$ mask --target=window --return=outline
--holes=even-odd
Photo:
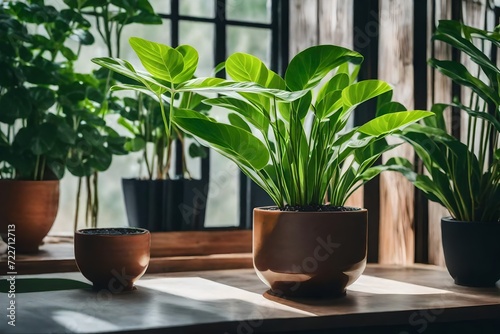
[[[122,36],[119,57],[126,59],[136,66],[140,66],[135,54],[128,44],[129,37],[136,36],[173,46],[184,44],[190,44],[198,50],[200,58],[197,76],[206,76],[211,75],[213,68],[234,52],[247,52],[259,57],[275,71],[282,72],[288,62],[288,1],[278,0],[255,0],[251,1],[237,0],[150,0],[151,5],[164,21],[162,25],[143,25],[133,24],[126,27]],[[212,151],[208,160],[200,161],[193,160],[187,161],[193,178],[199,178],[205,173],[209,173],[210,185],[205,228],[236,227],[244,228],[250,226],[251,209],[256,201],[266,196],[243,177],[236,166]],[[137,155],[131,154],[125,156],[114,156],[112,165],[107,171],[99,174],[100,209],[98,222],[99,226],[124,226],[127,222],[121,187],[121,178],[133,178],[139,176],[140,172]],[[77,179],[67,173],[61,183],[61,196],[59,213],[51,234],[72,233],[73,225]],[[105,47],[99,40],[97,32],[93,30],[97,42],[93,46],[83,49],[78,66],[82,72],[89,72],[94,66],[88,59],[107,55]],[[213,110],[212,117],[224,117],[225,113],[221,110]],[[112,124],[115,115],[109,115]],[[84,223],[81,216],[79,227]]]

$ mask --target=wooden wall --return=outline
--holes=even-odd
[[[379,71],[378,78],[386,81],[394,87],[393,93],[394,99],[402,103],[410,110],[414,107],[413,91],[414,89],[413,68],[413,5],[411,1],[391,0],[380,0],[380,6]],[[380,217],[379,256],[379,263],[411,264],[414,260],[414,244],[415,238],[412,226],[414,218],[414,194],[413,185],[400,174],[393,172],[381,173],[380,185],[381,207]],[[389,153],[383,155],[383,162],[393,156],[402,156],[412,161],[414,156],[412,148],[408,145],[401,145]]]
[[[439,42],[431,42],[432,31],[440,19],[462,18],[465,23],[482,28],[488,22],[493,22],[493,14],[488,12],[486,0],[378,0],[379,13],[364,27],[353,27],[353,11],[356,1],[348,0],[290,0],[290,56],[311,45],[330,43],[353,48],[353,32],[361,28],[369,38],[371,34],[378,34],[378,78],[385,80],[394,86],[394,99],[399,101],[409,108],[415,106],[414,95],[415,86],[414,73],[414,29],[427,28],[427,44],[417,46],[426,48],[427,59],[433,56],[440,59],[450,59],[452,53],[449,47]],[[405,264],[413,264],[415,257],[415,213],[416,209],[413,186],[398,174],[386,173],[381,175],[379,193],[368,194],[364,197],[380,196],[379,250],[378,261],[382,263]],[[444,265],[441,243],[440,218],[449,214],[447,210],[434,203],[424,203],[420,208],[424,219],[419,224],[425,224],[424,246],[427,262],[439,265]],[[452,83],[439,73],[427,67],[427,109],[435,102],[450,102],[452,94]],[[452,117],[451,112],[447,112],[446,119],[450,129],[460,129],[462,134],[467,127],[467,117],[461,115]],[[409,146],[400,146],[397,150],[383,157],[383,161],[394,155],[403,156],[414,161],[414,152]],[[425,1],[427,6],[427,18],[420,18],[415,22],[414,14],[415,10],[414,4],[421,5]],[[349,203],[363,205],[363,194],[361,190]]]

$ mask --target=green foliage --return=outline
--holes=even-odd
[[[14,2],[5,2],[0,8],[0,104],[2,108],[0,115],[0,138],[0,174],[2,178],[26,179],[30,180],[59,179],[63,177],[67,164],[68,151],[76,145],[78,129],[71,124],[72,116],[62,112],[61,107],[64,102],[71,101],[77,96],[86,96],[86,91],[77,87],[70,88],[76,80],[73,70],[73,63],[78,54],[69,47],[68,39],[76,39],[81,45],[93,42],[93,37],[88,32],[89,22],[82,16],[68,9],[59,11],[41,1]]]
[[[386,83],[375,79],[355,83],[354,79],[362,61],[362,56],[354,51],[331,45],[316,46],[302,52],[292,59],[284,78],[270,70],[257,58],[247,54],[235,53],[225,61],[225,68],[231,79],[203,78],[189,80],[198,58],[195,50],[187,45],[174,48],[138,38],[131,38],[131,44],[147,72],[138,71],[127,61],[115,58],[92,59],[95,63],[136,81],[136,85],[115,85],[114,90],[131,89],[149,96],[159,102],[165,130],[168,136],[176,129],[181,129],[233,161],[253,180],[267,192],[279,207],[290,205],[319,205],[325,203],[341,206],[355,189],[381,172],[372,167],[381,154],[394,146],[386,144],[385,136],[399,132],[408,125],[432,114],[425,111],[399,111],[399,104],[393,103],[384,109],[384,115],[354,129],[346,130],[350,115],[359,104],[380,96],[386,99],[392,88]],[[226,108],[230,111],[227,122],[217,121],[197,111],[188,101],[199,94],[208,92],[219,93],[219,97],[203,100],[204,104]],[[130,148],[141,148],[144,141],[130,142]],[[132,132],[138,133],[138,129],[126,124]]]
[[[362,103],[392,91],[386,82],[371,80],[355,83],[353,79],[362,61],[362,56],[354,51],[331,45],[322,45],[307,49],[293,58],[283,78],[267,68],[259,59],[248,54],[236,53],[230,56],[225,63],[225,69],[232,80],[214,82],[209,88],[223,95],[217,98],[207,99],[205,103],[231,110],[227,124],[184,109],[175,110],[173,121],[182,129],[236,163],[242,171],[266,191],[281,209],[286,205],[300,206],[329,204],[341,207],[353,191],[381,172],[371,167],[382,153],[392,148],[385,140],[385,136],[400,132],[402,128],[432,114],[425,111],[410,111],[394,112],[387,108],[386,114],[369,122],[358,128],[346,130],[349,117],[356,107]],[[194,86],[193,81],[182,87]]]
[[[500,44],[500,26],[496,27],[494,31],[486,31],[467,26],[456,21],[441,21],[432,39],[442,41],[459,50],[478,66],[477,73],[472,74],[463,64],[454,61],[430,59],[429,64],[470,92],[471,96],[468,105],[463,104],[455,98],[452,104],[437,104],[432,107],[436,116],[426,119],[424,124],[409,127],[400,134],[402,138],[411,144],[423,162],[427,174],[417,176],[409,162],[402,159],[388,161],[386,168],[399,170],[432,200],[446,207],[455,219],[465,221],[500,222],[500,152],[499,148],[500,118],[500,71],[495,61],[491,60],[488,55],[476,46],[488,44],[493,48],[498,48]],[[463,109],[469,116],[469,124],[467,130],[467,138],[463,142],[447,133],[443,113],[448,106]]]
[[[131,136],[127,140],[125,148],[130,151],[141,151],[145,163],[149,178],[169,179],[169,169],[171,161],[171,144],[176,139],[182,146],[185,153],[185,134],[171,122],[171,116],[175,109],[185,109],[194,110],[198,113],[207,111],[210,107],[201,103],[203,97],[190,89],[190,85],[180,90],[180,86],[193,79],[198,63],[198,52],[189,45],[182,45],[176,48],[135,37],[132,37],[130,43],[147,72],[138,71],[127,61],[112,57],[96,58],[92,61],[106,68],[125,78],[132,79],[130,83],[117,83],[112,87],[112,91],[132,90],[137,93],[138,99],[125,98],[124,108],[120,111],[121,117],[118,122],[127,129]],[[206,155],[206,150],[193,143],[187,150],[192,157],[202,157]],[[185,156],[183,156],[183,176],[190,176],[186,166]],[[153,146],[152,153],[148,148],[148,143]]]

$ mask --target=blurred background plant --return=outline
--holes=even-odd
[[[75,74],[73,65],[78,56],[78,51],[82,45],[91,45],[94,40],[88,29],[90,24],[83,16],[69,9],[59,11],[41,1],[14,1],[0,3],[0,104],[2,108],[0,115],[0,162],[1,166],[0,173],[2,178],[33,180],[62,179],[67,165],[68,152],[77,146],[78,126],[74,114],[64,114],[63,105],[68,101],[74,100],[74,94],[79,93],[91,98],[95,92],[82,90],[76,91],[69,89],[78,81],[87,77]],[[69,39],[78,41],[76,52],[66,45]]]
[[[139,106],[143,99],[137,96],[131,97],[118,96],[109,92],[109,88],[118,82],[131,83],[129,79],[116,75],[105,69],[97,69],[92,72],[93,80],[84,82],[97,90],[96,99],[90,101],[86,99],[81,99],[75,104],[67,105],[68,109],[75,106],[88,110],[93,118],[84,120],[85,125],[91,122],[96,126],[82,129],[81,144],[69,153],[74,168],[70,170],[72,174],[79,177],[77,191],[74,227],[78,227],[79,207],[83,179],[86,187],[86,226],[97,226],[97,220],[99,211],[98,180],[99,173],[108,169],[111,164],[113,155],[123,155],[129,153],[125,148],[126,138],[105,123],[104,117],[112,113],[123,113],[131,106]],[[162,24],[161,18],[155,14],[153,9],[148,0],[115,0],[111,1],[95,0],[82,1],[72,0],[63,1],[75,12],[93,22],[99,36],[106,46],[108,57],[119,56],[123,29],[128,25],[136,23],[141,24]]]
[[[410,162],[404,159],[388,160],[389,165],[396,163],[393,167],[403,173],[413,184],[424,192],[429,200],[439,203],[447,209],[453,218],[460,221],[491,222],[500,222],[500,150],[499,146],[500,134],[500,71],[497,64],[496,54],[500,45],[500,25],[491,31],[475,28],[454,20],[442,20],[434,33],[433,39],[444,42],[462,53],[472,63],[476,66],[474,70],[465,66],[465,61],[430,59],[428,63],[459,85],[468,97],[468,101],[461,100],[457,95],[450,104],[439,103],[434,105],[432,109],[435,113],[435,117],[425,119],[423,125],[413,125],[402,133],[402,138],[411,144],[422,161],[427,174],[416,174]],[[444,113],[447,108],[454,108],[458,111],[464,111],[469,117],[466,136],[463,140],[450,135],[445,120]],[[491,50],[491,57],[486,53]]]

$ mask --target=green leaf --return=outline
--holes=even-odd
[[[176,49],[183,57],[183,71],[172,80],[172,82],[177,83],[186,81],[192,79],[197,68],[198,64],[198,52],[192,47],[188,45],[179,45]]]
[[[32,138],[31,143],[31,150],[34,155],[40,155],[44,154],[50,150],[51,150],[55,143],[57,134],[57,129],[53,124],[43,123],[39,128],[36,135]]]
[[[249,103],[243,100],[238,98],[226,97],[218,97],[220,98],[207,99],[203,101],[203,103],[214,106],[222,107],[236,112],[245,117],[248,121],[259,129],[268,129],[269,125],[269,121],[260,109]]]
[[[433,113],[428,111],[423,111],[417,110],[415,111],[410,111],[396,112],[383,115],[371,120],[360,127],[358,131],[365,134],[373,136],[380,136],[388,134],[400,129],[424,118],[433,115]]]
[[[43,87],[30,87],[29,90],[32,101],[33,106],[37,109],[43,111],[47,110],[54,105],[56,101],[56,97],[55,93],[51,89]]]
[[[83,45],[92,45],[95,41],[94,37],[93,36],[89,31],[82,29],[74,29],[73,32],[72,38],[78,41]]]
[[[251,129],[248,125],[241,117],[236,114],[232,113],[231,113],[228,115],[229,123],[239,128],[248,132],[252,133]]]
[[[264,87],[265,87],[267,82],[268,76],[268,69],[261,60],[254,56],[248,54],[242,53],[235,53],[228,57],[225,63],[226,70],[228,74],[233,80],[241,82],[254,82]]]
[[[107,57],[101,58],[93,58],[92,61],[93,62],[108,69],[141,83],[149,90],[155,94],[159,95],[164,93],[170,89],[157,81],[157,80],[146,74],[141,72],[137,72],[132,65],[128,62],[120,59]]]
[[[8,91],[4,94],[0,96],[0,104],[1,108],[0,117],[0,122],[13,125],[17,119],[26,117],[31,114],[32,108],[30,100],[25,97],[30,95],[27,90],[23,88],[19,88],[17,89],[13,89]]]
[[[200,158],[206,158],[208,155],[207,150],[206,148],[201,146],[194,143],[191,143],[188,150],[189,154],[190,157],[195,158],[199,157]]]
[[[305,89],[309,89],[316,86],[328,73],[340,65],[344,63],[350,62],[354,64],[360,64],[363,60],[363,56],[357,52],[344,48],[332,45],[322,45],[311,47],[297,54],[290,62],[285,75],[285,81],[287,85],[292,91],[296,91]]]
[[[330,93],[336,91],[341,91],[345,88],[350,84],[348,75],[344,73],[338,73],[333,77],[324,85],[321,88],[317,96],[316,101],[320,101],[324,98],[325,94]]]
[[[259,170],[265,167],[269,160],[269,155],[265,146],[261,141],[250,133],[237,127],[230,125],[218,123],[199,113],[190,110],[178,109],[175,113],[173,119],[174,123],[186,132],[198,138],[200,142],[207,145],[239,164],[246,166],[255,170]]]
[[[136,137],[134,138],[129,139],[125,142],[124,147],[125,149],[130,152],[137,152],[143,150],[146,146],[146,141],[141,137]]]
[[[407,110],[405,106],[398,102],[392,101],[382,105],[382,106],[377,109],[376,115],[377,117],[383,115],[395,112],[405,111]]]
[[[465,86],[470,88],[483,99],[489,103],[493,103],[497,106],[500,105],[500,96],[497,92],[475,76],[471,74],[464,65],[453,61],[431,59],[428,61],[429,65],[437,69],[442,73],[450,78],[459,85]]]
[[[226,94],[231,94],[235,92],[242,93],[257,93],[270,98],[275,98],[278,100],[291,102],[303,96],[309,92],[307,90],[292,92],[277,89],[267,88],[251,82],[238,82],[216,78],[196,78],[198,79],[193,79],[178,85],[175,91],[182,92],[208,92]]]
[[[183,81],[176,81],[176,78],[182,78],[182,76],[178,76],[183,73],[184,65],[184,61],[182,53],[164,44],[157,43],[136,37],[130,37],[129,42],[136,53],[145,69],[152,75],[157,78],[174,83],[179,83]]]

